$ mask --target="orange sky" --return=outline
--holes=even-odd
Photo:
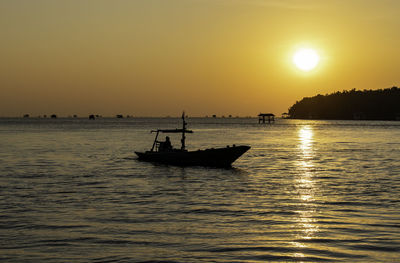
[[[191,116],[217,115],[254,116],[261,112],[284,113],[295,101],[305,97],[347,89],[375,89],[399,86],[400,80],[400,15],[400,0],[340,0],[334,1],[296,0],[105,0],[0,0],[0,92],[0,116],[20,116],[28,112],[31,116],[56,113],[61,116],[77,114],[83,116],[94,113],[103,115],[128,114],[136,116],[179,116],[183,109]],[[293,53],[300,47],[314,48],[322,58],[317,68],[307,73],[297,70],[291,61]]]

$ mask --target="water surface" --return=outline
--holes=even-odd
[[[151,129],[180,127],[180,119],[168,118],[132,118],[128,119],[98,119],[94,121],[83,119],[0,119],[0,259],[9,262],[257,262],[274,261],[307,262],[396,262],[400,257],[400,122],[278,120],[274,125],[258,125],[256,119],[240,119],[236,118],[216,119],[188,118],[189,126],[196,133],[187,135],[187,146],[191,149],[247,144],[252,149],[235,162],[232,169],[193,167],[184,168],[136,161],[133,151],[150,149],[154,134],[149,134]],[[172,143],[178,147],[179,137],[171,136]]]

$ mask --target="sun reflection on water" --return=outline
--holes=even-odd
[[[312,157],[312,153],[313,151],[312,147],[313,141],[313,131],[311,127],[306,125],[302,127],[301,127],[298,133],[299,141],[299,147],[304,158],[305,157]]]
[[[297,170],[294,182],[298,197],[298,201],[297,202],[299,207],[297,213],[298,215],[296,220],[297,222],[296,240],[307,240],[312,239],[315,234],[319,231],[314,219],[316,212],[314,201],[315,201],[315,192],[318,186],[316,184],[314,178],[314,160],[315,156],[314,149],[314,134],[312,126],[304,125],[298,131],[298,158],[296,162],[296,166]],[[303,248],[308,246],[306,244],[297,241],[292,244],[298,248]],[[296,255],[297,257],[301,257],[300,255]]]

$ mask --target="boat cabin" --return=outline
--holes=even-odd
[[[185,129],[187,124],[184,118],[184,114],[183,112],[182,117],[183,122],[182,129],[163,129],[153,130],[150,132],[156,132],[155,141],[154,139],[153,145],[150,151],[153,152],[178,151],[186,151],[185,141],[186,137],[185,134],[188,133],[193,133],[193,131],[191,130]],[[168,136],[166,137],[166,141],[160,141],[159,142],[158,137],[160,133],[180,133],[182,134],[181,141],[181,148],[180,150],[176,149],[173,149],[170,141]]]

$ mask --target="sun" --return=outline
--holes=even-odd
[[[297,50],[293,56],[293,63],[301,70],[305,71],[309,71],[315,68],[318,64],[320,60],[320,58],[318,54],[315,50],[311,49],[304,49],[306,48]]]

